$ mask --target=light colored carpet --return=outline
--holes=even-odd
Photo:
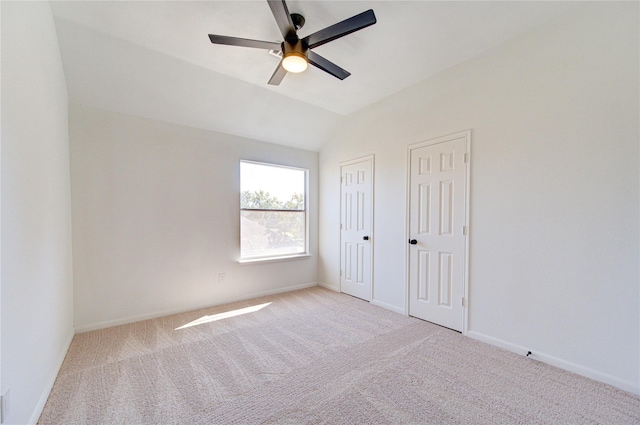
[[[617,389],[461,336],[457,333],[426,322],[393,313],[357,299],[320,288],[314,288],[185,313],[76,335],[40,419],[41,424],[579,424],[640,424],[640,398]],[[258,311],[180,329],[176,329],[195,320],[267,303]]]

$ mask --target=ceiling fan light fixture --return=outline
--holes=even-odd
[[[306,70],[308,66],[308,62],[306,57],[302,54],[294,51],[295,52],[288,52],[284,57],[282,61],[282,65],[286,71],[293,73],[300,73]]]
[[[310,64],[331,75],[341,80],[348,77],[350,73],[311,50],[312,49],[365,28],[378,22],[372,9],[371,9],[315,32],[300,39],[297,32],[305,24],[305,18],[296,12],[290,14],[285,0],[268,0],[268,4],[277,24],[283,39],[280,43],[219,35],[209,34],[210,43],[217,44],[265,49],[275,56],[281,59],[268,82],[269,85],[278,86],[287,73],[300,73],[306,70]]]

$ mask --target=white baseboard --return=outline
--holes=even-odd
[[[236,297],[221,299],[217,302],[174,309],[165,310],[147,314],[133,316],[107,321],[84,325],[76,327],[75,332],[80,333],[117,326],[156,318],[215,306],[267,296],[318,286],[316,282],[302,284],[296,285],[244,295]]]
[[[319,282],[318,285],[318,286],[331,290],[335,292],[340,292],[340,288],[338,286],[329,284],[323,282]]]
[[[369,302],[373,305],[381,307],[403,315],[407,315],[405,309],[374,299]]]
[[[404,315],[406,315],[405,309],[374,299],[369,302],[373,305],[395,312]],[[340,288],[338,286],[329,284],[322,282],[318,282],[318,286],[337,292],[340,292]]]
[[[29,420],[28,424],[37,424],[54,384],[71,344],[74,336],[73,332],[72,332],[63,346],[60,352],[59,352],[54,373],[50,376]]]
[[[530,350],[533,353],[528,357],[542,362],[579,375],[601,382],[608,384],[636,395],[640,395],[640,386],[631,382],[567,361],[541,352],[536,352],[531,349],[480,333],[473,331],[469,331],[465,334],[470,338],[496,346],[511,352],[525,356]]]

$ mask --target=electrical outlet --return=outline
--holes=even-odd
[[[0,423],[5,423],[6,420],[9,414],[9,412],[10,390],[7,390],[4,394],[0,396]]]
[[[219,273],[219,283],[224,283],[226,279],[226,273]]]

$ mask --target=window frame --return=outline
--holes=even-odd
[[[240,160],[238,165],[240,189],[239,192],[240,197],[239,208],[239,217],[241,220],[243,211],[258,211],[267,212],[271,211],[280,212],[278,211],[300,212],[304,213],[304,248],[303,252],[297,253],[267,255],[252,257],[242,257],[242,222],[239,226],[239,236],[240,250],[238,263],[250,263],[273,262],[306,258],[310,257],[309,248],[309,169],[301,167],[265,162],[249,160]],[[254,164],[263,166],[301,171],[304,173],[304,210],[262,209],[242,208],[241,204],[242,188],[242,170],[241,172],[242,163]]]

